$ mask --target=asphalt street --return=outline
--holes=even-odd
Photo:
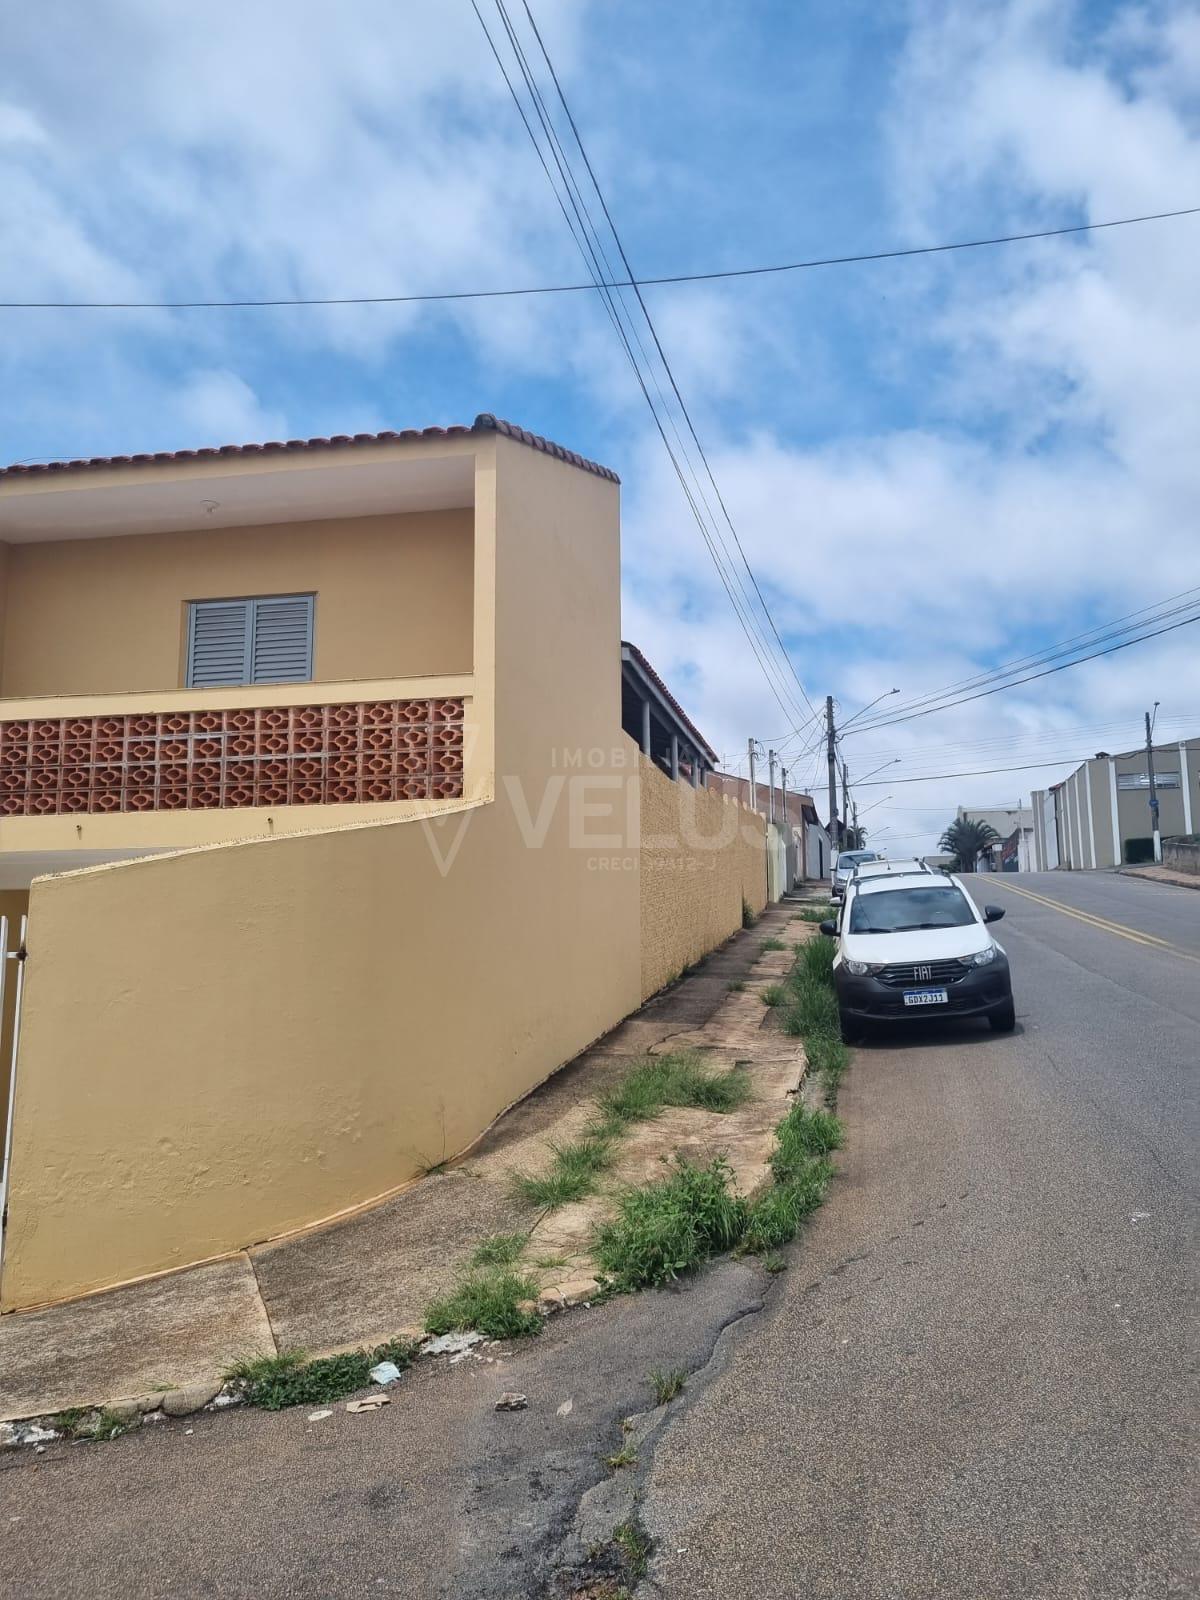
[[[977,896],[1006,908],[997,931],[1012,961],[1019,1027],[1007,1037],[970,1022],[943,1032],[928,1024],[863,1045],[841,1087],[848,1140],[830,1196],[773,1281],[751,1262],[723,1262],[676,1292],[625,1299],[553,1320],[537,1342],[456,1366],[422,1364],[377,1415],[236,1412],[165,1423],[104,1445],[61,1445],[0,1456],[0,1572],[22,1600],[157,1596],[350,1597],[391,1594],[425,1600],[479,1600],[590,1593],[576,1564],[633,1505],[657,1543],[646,1592],[668,1597],[956,1600],[1164,1597],[1196,1593],[1196,1078],[1200,1057],[1200,893],[1108,875],[1050,875],[981,880]],[[602,1459],[623,1441],[622,1420],[652,1408],[648,1373],[679,1365],[693,1376],[637,1450],[637,1465],[611,1474]],[[496,1413],[494,1401],[507,1388],[528,1394],[526,1411]]]
[[[1043,874],[977,881],[977,899],[1004,906],[1007,919],[995,929],[1012,961],[1019,1029],[1005,1037],[974,1024],[874,1040],[859,1051],[841,1096],[850,1138],[836,1191],[802,1243],[778,1295],[658,1446],[642,1512],[660,1547],[655,1583],[665,1597],[829,1597],[980,1600],[1009,1595],[1108,1600],[1196,1593],[1196,1313],[1197,1071],[1200,1064],[1200,893],[1108,875]]]

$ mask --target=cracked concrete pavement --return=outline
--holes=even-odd
[[[1062,910],[1008,894],[1002,936],[1013,964],[1019,1026],[1006,1038],[973,1024],[874,1040],[859,1050],[841,1091],[849,1137],[827,1204],[789,1252],[789,1271],[770,1282],[754,1262],[723,1261],[676,1291],[624,1299],[554,1319],[538,1342],[455,1367],[428,1364],[405,1379],[377,1416],[236,1413],[171,1424],[106,1445],[51,1446],[44,1456],[0,1457],[5,1574],[24,1597],[403,1595],[418,1600],[502,1600],[570,1594],[586,1547],[633,1504],[659,1544],[642,1597],[813,1600],[1170,1600],[1196,1592],[1196,1067],[1200,1029],[1198,898],[1184,890],[1079,876],[1032,885]],[[634,1428],[638,1464],[611,1476],[601,1461],[624,1439],[622,1421],[651,1407],[650,1370],[679,1365],[693,1372],[683,1396]],[[1141,945],[1071,915],[1072,907],[1145,932],[1172,947]],[[495,1399],[511,1388],[529,1395],[527,1411],[495,1413]],[[987,884],[989,900],[1029,884]]]

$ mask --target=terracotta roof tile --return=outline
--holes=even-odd
[[[171,463],[270,453],[294,453],[367,447],[377,444],[443,438],[459,438],[492,431],[615,483],[620,482],[616,472],[556,443],[487,413],[480,413],[471,426],[460,425],[322,437],[232,445],[200,447],[170,451],[49,461],[0,467],[0,478],[15,478],[126,466]]]

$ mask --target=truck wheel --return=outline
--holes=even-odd
[[[1014,1002],[1011,997],[1003,1008],[991,1013],[988,1019],[992,1031],[1004,1033],[1014,1031],[1016,1018]]]

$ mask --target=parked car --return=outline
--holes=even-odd
[[[878,861],[883,858],[876,852],[863,849],[839,852],[833,870],[831,884],[831,897],[836,900],[841,899],[854,869],[861,863]]]
[[[838,918],[821,923],[821,932],[839,942],[833,966],[843,1037],[854,1036],[870,1023],[934,1017],[985,1016],[994,1031],[1011,1031],[1016,1024],[1011,978],[1006,952],[986,927],[1004,917],[1004,908],[988,905],[981,914],[959,879],[948,873],[911,871],[860,878],[850,877]]]

